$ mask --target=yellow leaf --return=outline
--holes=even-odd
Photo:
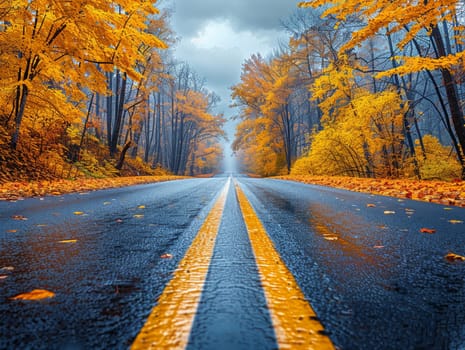
[[[22,221],[28,220],[28,218],[27,218],[22,215],[13,215],[11,218],[15,220]]]
[[[465,261],[465,257],[454,253],[448,253],[445,257],[446,260],[451,261]]]
[[[436,233],[436,230],[435,229],[425,228],[421,228],[420,231],[421,233],[425,233],[432,234]]]
[[[139,204],[138,209],[145,209],[145,205],[140,205]]]
[[[29,292],[20,294],[16,296],[11,298],[13,300],[40,300],[49,298],[53,298],[55,295],[55,293],[46,290],[40,289],[36,289]]]
[[[144,217],[144,215],[142,214],[136,214],[132,217],[139,219]]]
[[[451,219],[453,220],[449,220],[449,223],[454,224],[461,224],[464,222],[461,220],[457,220]]]
[[[62,240],[57,243],[75,243],[78,241],[75,239],[71,239],[69,240]]]
[[[391,215],[395,214],[395,211],[384,211],[384,214],[387,215]]]
[[[324,239],[329,241],[333,241],[338,240],[338,237],[330,235],[324,235]]]
[[[75,211],[74,214],[75,215],[79,215],[77,216],[84,215],[84,212],[79,211]]]

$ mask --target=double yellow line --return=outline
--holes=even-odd
[[[230,185],[229,179],[190,247],[181,261],[171,280],[167,285],[141,331],[136,338],[131,349],[184,349],[187,345],[189,337],[206,278]],[[278,253],[251,205],[240,187],[236,184],[235,189],[253,250],[276,336],[279,349],[335,349],[330,340],[325,334],[323,326],[318,322],[316,315]]]

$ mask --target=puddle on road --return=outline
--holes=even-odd
[[[328,250],[324,246],[320,247],[321,251],[329,257],[339,253],[334,252],[339,250],[343,255],[355,258],[353,261],[359,268],[363,265],[368,264],[375,266],[379,265],[379,255],[375,258],[371,253],[376,249],[380,249],[375,247],[383,247],[382,232],[383,228],[374,224],[364,221],[361,217],[350,212],[337,212],[333,211],[327,206],[317,203],[312,203],[309,207],[309,217],[308,222],[312,231],[324,238],[328,243]]]

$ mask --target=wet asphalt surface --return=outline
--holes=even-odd
[[[0,344],[0,349],[125,349],[130,346],[200,227],[228,178],[194,179],[56,197],[36,198],[14,202],[0,202]],[[465,256],[465,223],[465,209],[351,192],[284,181],[241,178],[236,178],[249,199],[280,254],[322,322],[334,344],[341,349],[465,349],[465,263],[447,261],[444,257],[449,251]],[[188,345],[188,349],[275,349],[277,345],[244,223],[231,185],[229,192],[210,267]],[[57,294],[54,298],[37,301],[11,300],[14,296],[35,289],[47,289]],[[436,234],[421,233],[420,228],[434,228]],[[173,254],[171,259],[160,258],[165,253]],[[60,243],[65,240],[76,240],[72,243]]]

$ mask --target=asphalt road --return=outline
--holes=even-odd
[[[0,349],[127,349],[133,344],[158,300],[163,300],[164,291],[219,198],[222,190],[227,194],[207,274],[188,336],[187,349],[276,349],[279,332],[275,329],[234,186],[235,181],[246,195],[282,260],[289,270],[335,346],[341,349],[465,349],[465,262],[449,262],[444,256],[450,252],[465,256],[465,209],[274,180],[220,177],[177,181],[56,197],[36,198],[14,202],[0,202]],[[32,301],[14,300],[15,295],[41,288],[55,293],[54,298]],[[422,228],[434,229],[436,233],[421,233]],[[181,294],[191,294],[191,290],[177,290]]]

